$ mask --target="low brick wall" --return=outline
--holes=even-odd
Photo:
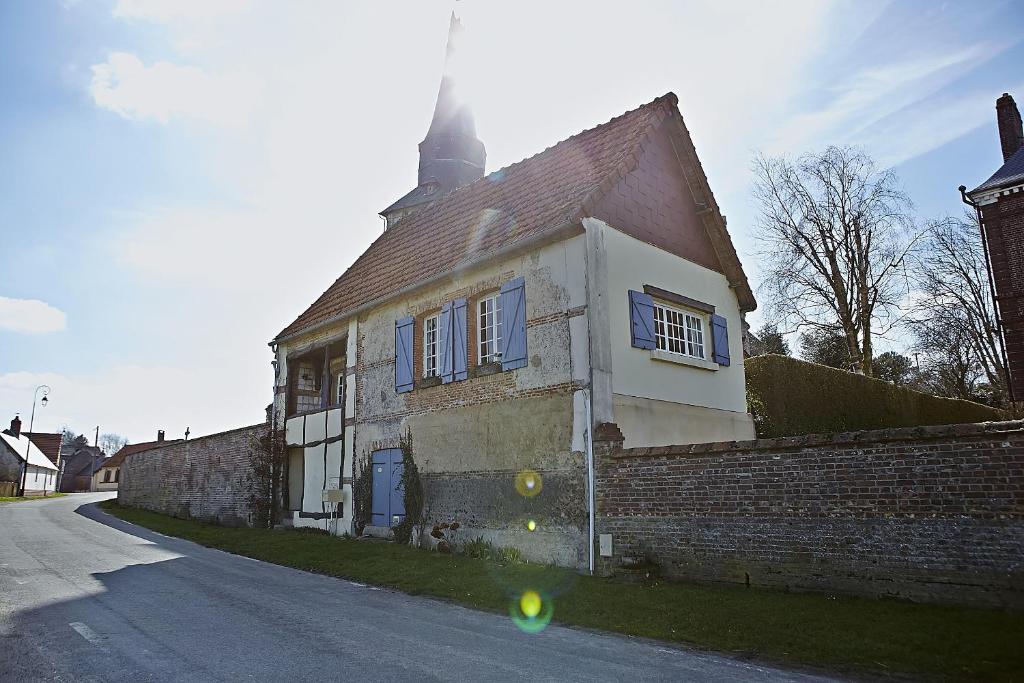
[[[252,521],[249,497],[252,473],[251,454],[255,441],[267,433],[268,424],[259,424],[188,440],[129,455],[121,466],[118,499],[121,504],[144,508],[185,519],[197,519],[229,526],[250,526]]]
[[[1024,607],[1024,421],[882,430],[749,441],[624,450],[616,425],[603,425],[595,436],[597,533],[613,534],[613,557],[598,557],[603,572],[616,571],[635,559],[649,558],[670,577],[923,600]]]

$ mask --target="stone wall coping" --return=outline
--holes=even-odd
[[[125,457],[125,463],[134,456],[147,453],[149,453],[154,450],[161,449],[171,446],[183,446],[192,443],[201,442],[209,439],[218,438],[237,432],[241,432],[261,427],[269,428],[269,424],[265,421],[260,423],[256,423],[251,425],[229,429],[221,432],[205,435],[193,438],[170,442],[165,445],[131,454]]]
[[[807,448],[865,446],[878,443],[939,440],[950,437],[1024,437],[1024,420],[1005,421],[907,427],[757,439],[622,449],[620,438],[606,438],[601,440],[620,445],[610,454],[615,458],[632,458],[666,456],[722,454],[770,451],[789,451]],[[607,437],[615,434],[619,429],[614,425],[600,425],[597,430]]]

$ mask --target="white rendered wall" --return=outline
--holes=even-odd
[[[612,374],[611,385],[614,419],[625,436],[627,447],[664,445],[754,438],[753,421],[747,413],[741,331],[741,317],[737,299],[725,276],[618,231],[599,220],[589,218],[584,220],[589,236],[588,259],[605,261],[601,269],[588,268],[589,285],[600,290],[607,308],[607,342]],[[713,305],[716,313],[727,319],[731,365],[709,369],[659,360],[654,352],[632,347],[628,290],[643,291],[645,284]],[[600,352],[603,329],[592,330],[592,343]],[[710,360],[710,329],[704,331]]]

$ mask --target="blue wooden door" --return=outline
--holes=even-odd
[[[401,483],[403,468],[401,449],[384,449],[373,452],[372,463],[373,471],[371,513],[371,522],[373,526],[390,527],[403,519],[405,514],[404,505],[404,493]]]

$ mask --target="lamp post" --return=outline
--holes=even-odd
[[[46,407],[48,400],[47,396],[50,392],[50,387],[47,385],[39,385],[35,389],[31,414],[30,419],[29,434],[33,433],[34,423],[34,413],[39,393],[42,390],[43,397],[41,401],[42,407]],[[31,439],[27,436],[26,450],[22,472],[21,483],[19,495],[23,497],[25,494],[25,488],[27,477],[28,462],[31,445]]]

